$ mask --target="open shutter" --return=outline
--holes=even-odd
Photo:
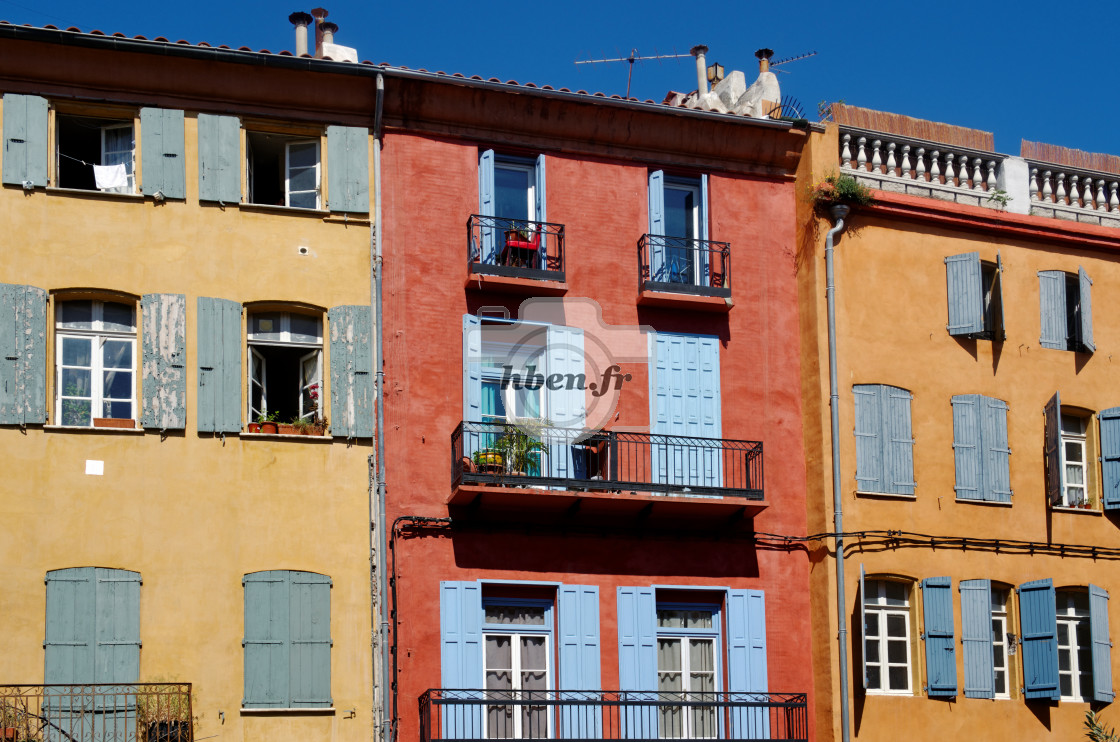
[[[369,130],[361,127],[327,126],[328,148],[328,203],[330,210],[338,212],[368,213],[370,198],[369,189],[368,146]]]
[[[47,303],[46,292],[36,287],[22,285],[0,284],[0,424],[43,424],[47,421],[46,400],[46,311]]]
[[[992,340],[1003,342],[1006,338],[1006,334],[1004,322],[1004,308],[1002,292],[1002,275],[1004,270],[1001,255],[997,250],[996,271],[993,279],[994,283],[991,290],[992,314]]]
[[[1093,337],[1093,326],[1091,300],[1091,291],[1092,281],[1083,268],[1079,266],[1078,273],[1080,294],[1079,298],[1080,316],[1080,335],[1082,350],[1089,352],[1095,352],[1096,348]]]
[[[955,487],[957,499],[974,500],[987,500],[982,489],[983,479],[981,433],[981,396],[974,394],[952,396],[952,404],[954,431]]]
[[[45,187],[47,183],[48,157],[48,101],[40,96],[6,93],[3,97],[3,135],[4,143],[2,180],[4,184],[21,185],[28,182],[37,187]]]
[[[699,239],[706,241],[710,239],[709,232],[709,175],[705,173],[700,178],[700,188],[701,194],[698,210],[699,231],[698,235]],[[702,248],[701,253],[702,259],[706,259],[707,253]]]
[[[166,198],[185,199],[185,152],[184,111],[175,109],[141,108],[140,112],[142,168],[142,192],[146,195],[154,195],[158,190]]]
[[[243,579],[245,621],[243,646],[244,650],[244,691],[243,706],[257,708],[287,708],[290,700],[289,644],[290,636],[290,579],[288,571],[277,570],[246,574]]]
[[[1101,703],[1111,703],[1115,696],[1113,691],[1111,665],[1111,644],[1109,632],[1108,609],[1109,595],[1107,591],[1097,586],[1090,584],[1088,588],[1090,600],[1090,623],[1092,646],[1092,664],[1094,701]]]
[[[766,693],[768,689],[765,601],[764,592],[757,590],[729,590],[727,594],[728,692],[733,693]],[[769,717],[766,709],[738,706],[731,709],[731,739],[769,739]]]
[[[945,257],[948,309],[948,333],[953,336],[965,336],[983,332],[982,282],[980,261],[978,251]]]
[[[534,191],[535,207],[535,221],[540,222],[547,222],[547,212],[545,155],[541,154],[536,158],[535,173],[535,187]],[[538,250],[539,254],[539,265],[542,269],[548,266],[548,233],[543,233],[540,237]]]
[[[582,700],[596,701],[601,690],[600,665],[599,586],[573,585],[562,585],[558,592],[559,632],[558,690],[575,691],[588,691],[587,695],[579,694]],[[591,704],[586,706],[563,706],[560,710],[560,738],[599,739],[602,735],[602,715],[599,706]]]
[[[1113,510],[1120,509],[1120,406],[1098,412],[1100,434],[1101,460],[1102,501],[1105,510]]]
[[[185,322],[185,296],[181,294],[147,294],[141,298],[143,341],[141,362],[143,396],[142,413],[142,427],[161,430],[184,429],[186,420]]]
[[[962,627],[962,648],[964,660],[964,695],[969,698],[994,698],[995,676],[994,672],[990,582],[986,580],[962,580],[960,584]]]
[[[198,373],[197,423],[199,432],[237,433],[241,428],[241,305],[233,301],[215,298],[199,297],[197,301],[197,351]]]
[[[495,217],[495,154],[493,150],[485,150],[479,156],[479,215],[483,217]],[[496,231],[492,225],[492,220],[484,220],[481,229],[481,262],[493,264],[497,263],[497,242]]]
[[[1001,502],[1010,502],[1012,493],[1009,475],[1010,451],[1008,443],[1007,422],[1007,404],[1001,400],[979,396],[983,467],[983,491],[985,500]]]
[[[617,590],[618,607],[619,677],[623,705],[622,714],[622,738],[653,739],[658,736],[657,707],[629,704],[625,701],[657,701],[656,609],[654,589],[650,588],[619,586]]]
[[[1024,693],[1026,699],[1045,699],[1058,700],[1060,696],[1056,636],[1055,591],[1050,578],[1025,583],[1018,588],[1019,593]]]
[[[576,461],[583,461],[576,455],[572,443],[574,439],[584,433],[585,421],[585,383],[564,384],[558,389],[547,389],[548,401],[546,407],[546,416],[552,426],[547,458],[549,477],[570,478],[576,477]],[[564,379],[586,377],[584,353],[584,336],[582,328],[549,325],[547,329],[547,372],[550,377],[559,373]],[[586,478],[587,472],[582,472],[582,478]]]
[[[885,386],[882,393],[884,417],[882,426],[885,442],[883,459],[884,465],[884,475],[887,485],[886,493],[914,495],[913,442],[911,419],[911,402],[912,396],[908,390],[890,386]]]
[[[1044,452],[1048,501],[1053,506],[1059,504],[1062,499],[1061,483],[1064,466],[1064,454],[1062,450],[1060,425],[1061,417],[1060,393],[1056,392],[1044,407],[1044,421],[1045,439]]]
[[[654,281],[665,281],[666,268],[664,236],[665,232],[665,222],[664,173],[660,170],[649,172],[649,184],[648,193],[649,207],[648,211],[650,240],[648,240],[649,280]]]
[[[240,124],[237,117],[200,114],[198,116],[199,200],[235,204],[240,202],[241,198]]]
[[[951,577],[929,577],[922,581],[924,632],[927,679],[927,694],[931,697],[955,697],[958,689],[957,683],[953,616],[951,590]]]
[[[373,436],[373,391],[372,324],[370,307],[363,305],[345,305],[331,308],[328,314],[328,323],[330,331],[330,372],[331,394],[330,426],[332,435],[350,438],[369,438]]]
[[[865,492],[888,492],[884,476],[882,429],[882,387],[878,385],[854,385],[853,389],[854,403],[856,450],[857,461],[856,474],[857,490]]]
[[[475,315],[463,315],[463,421],[482,422],[481,382],[481,320]]]
[[[441,683],[446,699],[456,701],[469,701],[483,698],[479,690],[484,684],[484,672],[481,627],[482,614],[480,585],[476,582],[442,581],[440,585],[441,667]],[[444,739],[483,739],[483,706],[464,703],[453,703],[443,707],[442,722]]]
[[[330,601],[331,579],[324,574],[296,571],[290,573],[289,603],[289,629],[290,633],[289,668],[290,706],[294,708],[328,708],[332,705],[331,690],[331,672]]]
[[[1039,271],[1038,275],[1040,283],[1040,320],[1041,326],[1040,345],[1045,348],[1063,350],[1067,349],[1066,281],[1064,271]]]
[[[139,676],[140,635],[139,617],[141,577],[139,573],[125,570],[97,568],[94,573],[96,602],[94,662],[96,683],[137,683]]]
[[[84,567],[49,571],[46,578],[45,668],[43,681],[47,684],[83,684],[96,682],[95,667],[95,627],[96,605],[95,568]]]
[[[858,600],[859,604],[860,624],[859,635],[862,679],[862,686],[865,692],[868,686],[866,639],[867,630],[866,613],[866,579],[865,566],[861,563],[860,568]]]

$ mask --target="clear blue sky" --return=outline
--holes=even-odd
[[[731,2],[686,4],[661,0],[568,0],[564,2],[385,2],[381,0],[321,0],[340,29],[335,42],[357,48],[360,59],[411,67],[621,94],[626,90],[627,64],[574,65],[574,60],[626,56],[635,47],[641,55],[681,53],[701,42],[710,48],[708,60],[747,72],[748,84],[757,73],[756,48],[772,47],[777,59],[815,50],[819,55],[781,67],[789,73],[779,75],[783,93],[799,100],[807,116],[815,121],[818,101],[844,99],[846,103],[992,131],[998,152],[1018,155],[1020,138],[1120,155],[1120,100],[1115,82],[1120,16],[1120,4],[1097,3],[1089,10],[1067,4],[1024,0],[1015,3],[989,2]],[[254,0],[235,2],[206,0],[91,3],[86,0],[0,0],[0,18],[12,22],[157,36],[277,51],[294,47],[288,13],[313,7]],[[696,87],[692,58],[635,64],[632,95],[660,101],[668,89],[687,91]]]

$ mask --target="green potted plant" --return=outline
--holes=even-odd
[[[280,412],[276,411],[269,413],[265,412],[258,414],[257,422],[260,427],[260,432],[267,434],[277,434],[279,431],[279,425],[278,420]]]
[[[874,201],[870,188],[858,181],[853,175],[832,173],[811,185],[809,191],[809,197],[815,209],[823,213],[828,213],[835,207],[853,207],[872,205]]]
[[[511,429],[495,442],[492,449],[500,453],[505,473],[509,475],[522,476],[535,472],[539,474],[543,458],[549,454],[546,444],[542,442],[544,430],[551,425],[548,420],[517,420]]]
[[[142,685],[137,686],[136,706],[137,730],[144,733],[143,742],[188,742],[192,739],[191,726],[193,722],[190,713],[190,699],[187,693],[175,691],[175,686]]]

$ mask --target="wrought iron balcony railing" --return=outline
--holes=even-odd
[[[529,432],[514,424],[464,421],[457,426],[451,437],[453,487],[463,484],[497,484],[533,487],[561,487],[565,489],[729,496],[763,500],[763,463],[761,442],[600,430],[582,438],[570,429],[539,427]]]
[[[193,717],[191,705],[191,685],[187,683],[141,683],[137,684],[96,684],[0,685],[0,728],[4,742],[193,742]]]
[[[468,220],[468,259],[470,272],[491,275],[557,281],[565,281],[564,246],[564,225],[477,215],[472,215]]]
[[[788,693],[569,691],[515,691],[434,689],[419,696],[421,742],[472,742],[490,739],[662,740],[666,739],[763,740],[808,740],[807,695]]]
[[[704,296],[730,297],[730,243],[646,234],[638,242],[639,262],[639,289],[646,290],[685,293]]]

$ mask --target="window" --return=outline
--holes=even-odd
[[[331,645],[330,577],[315,573],[298,571],[276,570],[246,574],[243,579],[245,610],[244,633],[244,693],[242,705],[246,708],[328,708],[332,706],[330,653]]]
[[[311,421],[320,416],[319,405],[322,398],[322,322],[319,316],[289,312],[261,311],[249,314],[248,336],[249,402],[251,419],[258,420],[263,417],[284,421],[305,420]]]
[[[1012,494],[1009,472],[1010,452],[1007,435],[1007,404],[1001,400],[975,394],[953,396],[954,449],[956,476],[956,495],[958,499],[997,502],[1010,502]]]
[[[483,601],[484,680],[488,701],[511,701],[526,702],[534,699],[547,700],[547,691],[554,687],[550,668],[552,653],[552,603],[495,599]],[[492,739],[548,738],[552,736],[552,716],[547,705],[522,704],[516,705],[486,705],[485,738]]]
[[[496,154],[494,150],[484,150],[479,155],[479,209],[477,218],[472,217],[471,248],[472,262],[504,269],[517,269],[513,274],[499,270],[497,274],[563,280],[562,226],[546,224],[545,155],[534,158]]]
[[[547,222],[544,179],[545,175],[544,154],[534,158],[496,154],[494,150],[486,150],[480,153],[479,167],[480,189],[480,215],[524,222]]]
[[[118,193],[135,193],[135,138],[132,118],[127,120],[60,114],[56,118],[57,135],[56,166],[58,187]]]
[[[1015,651],[1015,646],[1008,631],[1009,624],[1008,613],[1008,602],[1009,590],[993,587],[991,591],[991,612],[992,658],[994,686],[994,697],[999,698],[1010,698],[1010,683],[1009,656]]]
[[[717,262],[716,270],[722,274],[721,257],[710,252],[708,245],[703,242],[708,240],[708,177],[682,177],[667,175],[660,169],[649,174],[649,234],[647,238],[650,264],[650,280],[654,282],[711,286],[712,260]]]
[[[913,457],[913,439],[911,425],[911,404],[912,396],[908,390],[886,385],[855,385],[853,389],[854,399],[856,450],[856,477],[857,491],[867,493],[913,495],[915,488]]]
[[[1002,293],[1002,262],[998,252],[995,263],[981,261],[978,252],[945,257],[947,282],[949,321],[947,328],[950,335],[970,338],[1003,341],[1005,337],[1003,322]]]
[[[1060,271],[1040,271],[1038,275],[1040,280],[1041,346],[1045,348],[1091,353],[1095,351],[1091,305],[1091,292],[1092,280],[1080,266],[1077,274],[1070,274]]]
[[[62,426],[93,426],[106,419],[131,420],[135,417],[135,390],[136,324],[134,303],[88,300],[59,301],[56,308],[56,418]]]
[[[1091,413],[1061,405],[1060,396],[1057,392],[1044,408],[1046,441],[1045,452],[1048,498],[1052,507],[1075,508],[1091,508],[1096,506],[1093,495],[1096,488],[1091,476],[1092,440]]]
[[[1092,650],[1089,621],[1089,602],[1087,592],[1063,590],[1056,592],[1056,618],[1060,700],[1087,701],[1092,698]]]
[[[661,736],[675,738],[715,738],[718,732],[716,707],[691,705],[704,700],[723,687],[718,670],[720,624],[718,607],[690,605],[659,605],[657,611],[657,687],[661,700],[680,700],[684,705],[671,704],[659,706],[658,721]]]
[[[311,209],[319,209],[321,201],[320,142],[318,138],[313,138],[261,132],[246,132],[248,197],[248,203]]]
[[[960,584],[965,695],[970,698],[1009,698],[1013,684],[1010,657],[1016,655],[1017,639],[1010,631],[1010,591],[1007,587],[994,585],[988,580],[962,580]]]
[[[865,688],[870,692],[910,694],[911,688],[910,584],[896,581],[872,579],[863,581],[862,601],[863,601]]]

